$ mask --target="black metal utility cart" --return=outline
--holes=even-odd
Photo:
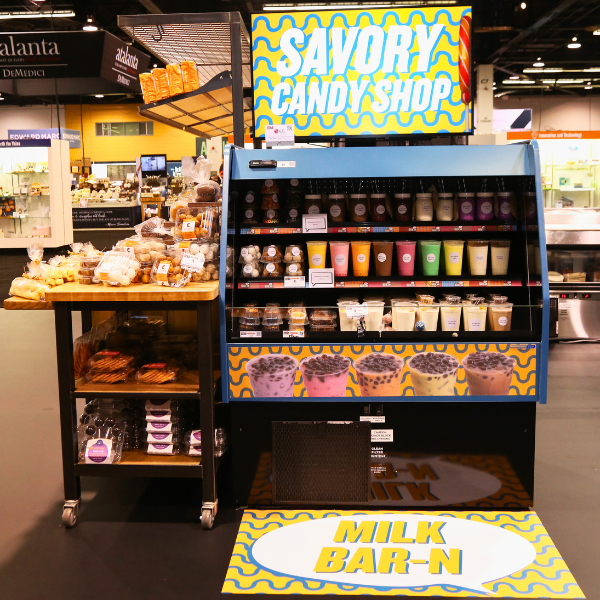
[[[217,511],[216,470],[219,462],[215,455],[215,441],[214,437],[215,411],[212,333],[213,306],[218,296],[218,281],[203,283],[192,283],[184,288],[167,288],[153,285],[133,284],[127,287],[111,288],[70,283],[55,288],[47,293],[45,302],[36,302],[12,298],[5,301],[5,309],[54,309],[55,321],[65,503],[62,518],[63,524],[69,528],[76,524],[80,499],[80,476],[198,478],[203,480],[202,509],[201,522],[204,529],[211,529]],[[130,313],[153,310],[168,311],[195,311],[197,320],[198,358],[197,371],[187,371],[177,382],[160,385],[140,385],[130,381],[116,385],[92,383],[75,379],[73,361],[73,335],[72,312],[81,310],[84,332],[91,327],[91,313],[95,311],[126,311]],[[120,462],[108,465],[85,464],[78,460],[78,447],[76,398],[167,399],[197,402],[201,430],[212,434],[202,435],[202,458],[183,455],[169,456],[145,455],[142,450],[124,451]]]

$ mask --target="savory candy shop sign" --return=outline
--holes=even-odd
[[[242,520],[222,593],[374,595],[465,597],[553,598],[585,598],[535,512],[408,512],[296,511],[246,511]]]
[[[264,137],[266,125],[289,123],[294,125],[296,137],[415,134],[422,133],[457,133],[471,131],[471,7],[449,7],[440,8],[355,10],[257,14],[252,17],[252,52],[255,128],[258,136]]]

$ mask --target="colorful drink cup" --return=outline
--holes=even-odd
[[[512,314],[513,304],[507,302],[507,297],[501,296],[494,297],[493,303],[488,306],[488,322],[492,331],[511,331]]]
[[[412,218],[412,210],[411,193],[394,193],[394,214],[392,220],[397,221],[410,221]]]
[[[334,242],[330,242],[330,250],[332,266],[334,270],[335,277],[348,277],[349,248],[350,242],[344,241],[336,241]]]
[[[498,219],[507,220],[515,218],[513,214],[512,203],[512,192],[498,192],[496,197],[497,213],[496,215]]]
[[[439,271],[440,254],[441,246],[441,241],[435,240],[424,240],[419,241],[423,275],[430,276],[439,276]]]
[[[399,241],[395,242],[396,246],[397,259],[398,263],[398,272],[400,276],[414,276],[416,241],[406,241]]]
[[[432,221],[434,212],[433,207],[433,201],[431,193],[417,193],[415,197],[415,216],[417,221]]]
[[[364,302],[368,309],[368,313],[365,322],[365,329],[368,331],[380,331],[383,323],[383,314],[385,305],[385,301],[375,300],[370,300]]]
[[[440,313],[441,327],[442,331],[459,331],[460,327],[462,308],[460,304],[461,299],[457,296],[447,296],[445,300],[440,303]]]
[[[325,268],[326,261],[327,241],[307,241],[307,248],[309,259],[309,268]]]
[[[360,306],[359,302],[350,300],[343,300],[338,302],[338,306],[340,322],[340,331],[357,331],[357,319],[347,315],[347,309],[355,307]]]
[[[502,353],[492,352],[476,352],[468,354],[462,361],[465,372],[469,396],[509,395],[514,369],[516,365],[515,359]]]
[[[393,255],[394,243],[393,241],[373,241],[373,249],[375,264],[376,275],[386,277],[391,275]]]
[[[304,384],[308,397],[345,397],[351,359],[341,355],[320,354],[303,359],[300,365],[300,370],[302,374]]]
[[[425,352],[414,355],[407,361],[415,396],[454,396],[454,391],[459,363],[455,357],[449,354],[434,352]]]
[[[413,302],[401,300],[392,300],[392,328],[398,331],[414,331],[417,309],[417,304]]]
[[[476,212],[478,220],[492,220],[494,217],[493,209],[494,207],[494,192],[478,192],[476,200]]]
[[[353,275],[357,277],[367,277],[369,272],[369,265],[371,242],[369,241],[351,241],[353,265]]]
[[[255,398],[270,397],[293,397],[293,389],[298,365],[298,361],[293,357],[287,355],[275,354],[269,354],[271,355],[259,356],[249,360],[246,364],[246,368]]]
[[[457,192],[457,198],[459,213],[459,221],[473,221],[475,218],[475,194],[467,192]]]
[[[444,240],[443,243],[446,275],[451,276],[460,276],[462,272],[464,241],[462,240]]]
[[[416,315],[416,319],[424,324],[425,328],[425,331],[436,331],[437,329],[438,318],[440,309],[440,305],[431,303],[419,302]]]
[[[437,203],[436,210],[436,220],[439,221],[446,222],[454,220],[454,201],[452,193],[438,193]]]
[[[367,397],[374,396],[395,397],[400,395],[400,387],[404,362],[402,358],[394,355],[382,353],[371,353],[356,360],[354,366],[362,396]]]

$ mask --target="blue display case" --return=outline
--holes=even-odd
[[[235,258],[232,276],[220,281],[220,313],[223,401],[361,401],[368,395],[370,401],[546,401],[549,303],[545,240],[538,232],[544,230],[538,147],[536,142],[503,146],[443,146],[246,150],[227,146],[224,159],[223,214],[221,260],[224,273],[228,248]],[[313,308],[338,312],[337,302],[344,295],[361,303],[370,296],[384,300],[384,312],[394,312],[395,302],[414,299],[416,293],[434,297],[434,307],[450,292],[461,297],[458,331],[441,331],[441,314],[434,331],[339,331],[339,312],[332,328],[315,331],[307,319],[302,338],[289,338],[289,303],[305,303],[308,318]],[[334,288],[309,288],[306,241],[328,242],[323,264],[331,266],[330,241],[416,241],[415,275],[401,277],[393,255],[392,275],[375,276],[377,259],[371,251],[369,276],[351,276],[334,278]],[[303,195],[362,192],[386,192],[384,221],[333,221],[330,213],[327,233],[303,233],[299,215],[294,223],[285,223],[285,208],[292,178]],[[486,192],[493,207],[492,218],[480,211],[470,220],[426,221],[394,219],[394,194],[401,190],[419,194],[436,187],[435,192]],[[271,279],[264,262],[254,263],[254,277],[245,278],[238,258],[243,247],[257,245],[261,256],[268,245],[279,246],[275,259],[294,243],[304,253],[304,288],[280,276]],[[420,241],[464,240],[460,276],[444,275],[444,254],[441,250],[439,275],[420,274]],[[507,330],[491,331],[492,294],[504,295],[513,306]],[[471,276],[468,241],[479,239],[487,244],[484,275]],[[482,314],[487,321],[468,331],[464,301],[469,292],[483,299]],[[494,246],[499,239],[510,242],[507,274],[491,274]],[[270,302],[279,304],[282,321],[279,327],[264,327],[264,309]],[[498,211],[499,191],[512,192],[510,217]],[[260,223],[267,210],[264,198],[277,208],[279,223]],[[241,332],[239,318],[248,313],[257,317]],[[320,368],[325,370],[323,385],[310,385],[310,379],[319,381]],[[254,207],[254,219],[246,219],[246,207]],[[307,365],[310,357],[330,355]],[[321,213],[328,211],[325,199]]]

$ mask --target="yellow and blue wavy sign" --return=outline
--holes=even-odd
[[[270,398],[300,398],[345,396],[349,398],[366,396],[393,397],[452,396],[457,397],[498,395],[511,396],[537,396],[537,344],[472,343],[468,344],[437,344],[327,345],[228,346],[229,399]],[[331,373],[321,379],[313,377],[311,381],[305,381],[306,372],[303,365],[310,357],[343,357],[349,361],[340,360],[340,374]],[[478,352],[483,358],[492,361],[497,354],[506,357],[504,364],[515,365],[506,372],[501,360],[498,369],[493,368],[479,377],[477,373],[464,367],[464,358]],[[386,381],[375,387],[374,378],[360,372],[356,364],[370,355],[390,363],[389,369],[379,372]],[[436,374],[420,374],[412,368],[410,359],[416,355],[428,353]],[[443,373],[443,366],[437,367],[437,363],[454,365],[449,372]],[[257,364],[258,357],[267,357],[263,364]],[[434,383],[440,390],[440,394],[434,387]]]
[[[255,130],[258,137],[264,137],[266,125],[293,124],[296,137],[319,137],[459,133],[471,131],[471,7],[432,8],[413,9],[378,9],[257,14],[252,17],[252,56]]]
[[[401,512],[315,511],[282,510],[278,511],[246,510],[242,519],[222,592],[239,594],[368,595],[426,597],[573,598],[585,597],[535,512],[405,511]]]

